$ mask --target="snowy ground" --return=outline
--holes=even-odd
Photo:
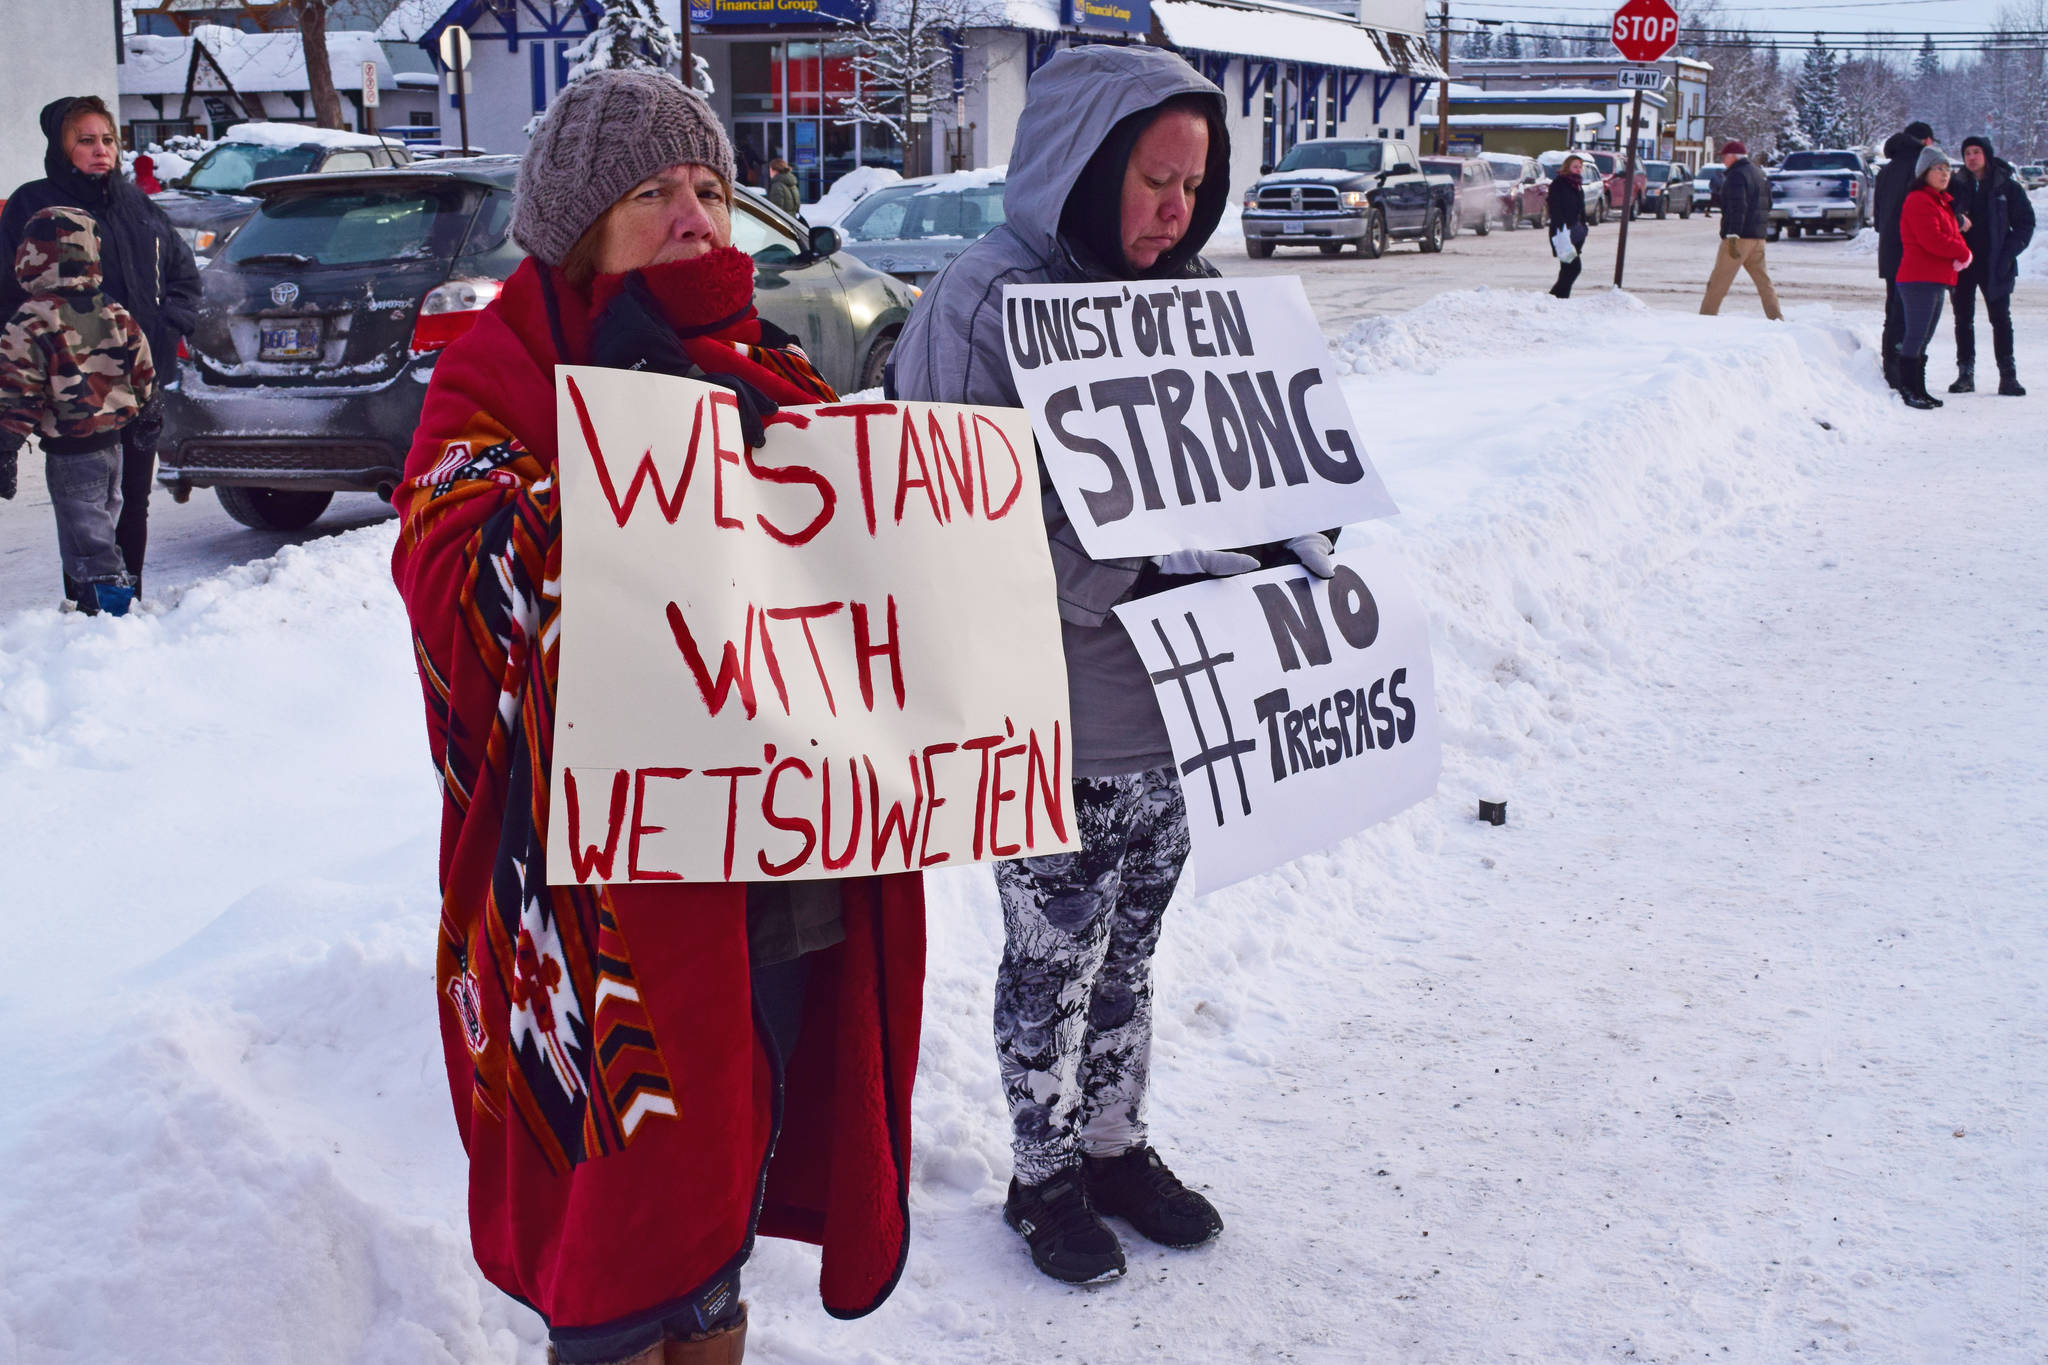
[[[1343,336],[1348,390],[1403,517],[1356,532],[1395,546],[1431,603],[1448,754],[1439,798],[1322,856],[1172,911],[1162,948],[1154,1133],[1184,1175],[1210,1189],[1230,1229],[1193,1254],[1134,1245],[1128,1280],[1081,1292],[1039,1278],[996,1213],[1008,1164],[987,1024],[1000,927],[985,871],[937,877],[913,1195],[916,1246],[896,1298],[865,1321],[835,1324],[818,1308],[810,1249],[764,1242],[749,1273],[755,1359],[767,1362],[1735,1360],[2038,1361],[2048,1354],[2048,1007],[2044,1002],[2048,606],[2040,404],[1977,396],[1930,415],[1904,413],[1876,383],[1873,314],[1796,306],[1791,325],[1650,311],[1616,293],[1571,301],[1501,290],[1454,293]],[[0,1363],[540,1361],[540,1324],[479,1280],[466,1253],[462,1165],[433,1032],[433,788],[383,524],[223,574],[134,620],[97,623],[38,609],[0,618],[0,801],[9,968],[0,1019],[16,1048],[0,1144]],[[2048,355],[2048,327],[2023,309],[2022,354]],[[1478,797],[1508,800],[1506,828],[1472,820]]]

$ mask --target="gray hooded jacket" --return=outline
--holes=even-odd
[[[1104,264],[1061,234],[1062,211],[1090,159],[1122,119],[1180,96],[1199,95],[1215,101],[1209,173],[1198,191],[1187,236],[1146,277],[1215,275],[1199,256],[1228,202],[1228,148],[1216,146],[1225,110],[1223,92],[1177,56],[1154,47],[1094,45],[1060,52],[1031,78],[1005,185],[1005,222],[968,248],[932,282],[915,309],[893,355],[896,396],[905,400],[1020,406],[1003,343],[1002,294],[1008,284],[1073,283],[1130,277],[1122,261]],[[1172,762],[1170,744],[1143,663],[1110,609],[1131,591],[1148,561],[1137,559],[1092,560],[1086,555],[1056,493],[1041,474],[1042,499],[1057,586],[1068,675],[1078,777],[1099,777],[1146,770]],[[1120,214],[1119,201],[1099,205],[1102,214]]]

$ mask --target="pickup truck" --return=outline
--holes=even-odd
[[[1412,145],[1391,139],[1363,138],[1306,140],[1289,151],[1277,167],[1267,166],[1244,194],[1242,222],[1247,252],[1254,260],[1269,257],[1276,246],[1317,246],[1325,255],[1336,256],[1350,243],[1367,259],[1380,257],[1393,239],[1415,240],[1423,252],[1441,252],[1453,220],[1456,186],[1446,177],[1426,177]]]
[[[1859,152],[1848,150],[1792,151],[1769,175],[1772,192],[1767,238],[1775,242],[1782,232],[1795,240],[1804,232],[1834,231],[1852,237],[1870,221],[1873,177]]]

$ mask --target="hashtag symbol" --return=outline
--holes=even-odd
[[[1148,675],[1155,685],[1170,681],[1177,682],[1200,751],[1180,765],[1183,777],[1199,769],[1205,770],[1218,826],[1224,823],[1223,804],[1215,767],[1227,758],[1235,774],[1243,814],[1248,816],[1252,811],[1241,756],[1256,749],[1255,739],[1237,739],[1218,677],[1219,665],[1235,660],[1233,651],[1211,656],[1192,612],[1183,614],[1199,657],[1182,665],[1159,619],[1152,623],[1170,667]],[[1190,676],[1206,673],[1223,728],[1224,742],[1211,746],[1205,733]]]

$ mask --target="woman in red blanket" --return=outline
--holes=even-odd
[[[393,572],[409,612],[443,806],[438,987],[445,1060],[469,1167],[472,1248],[487,1277],[547,1319],[553,1359],[643,1365],[738,1361],[747,1324],[737,1282],[757,1231],[822,1245],[821,1295],[829,1312],[847,1318],[874,1310],[894,1288],[906,1254],[911,1092],[919,1038],[924,935],[922,883],[913,875],[790,885],[547,886],[544,854],[559,633],[555,364],[649,367],[733,388],[756,445],[765,413],[834,397],[789,336],[754,314],[752,260],[730,246],[731,145],[702,100],[663,74],[608,71],[579,80],[550,108],[521,169],[513,232],[530,255],[474,327],[438,361],[396,503],[402,519]]]

